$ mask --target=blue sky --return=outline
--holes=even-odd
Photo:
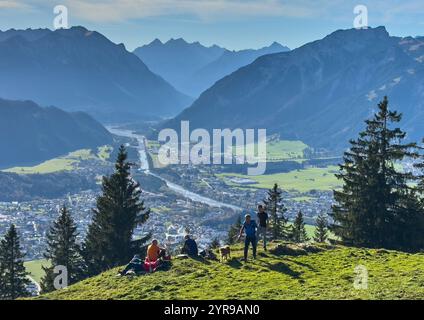
[[[89,29],[99,31],[115,42],[125,44],[129,50],[158,38],[163,41],[181,37],[191,42],[198,41],[206,45],[217,44],[230,49],[259,48],[277,41],[290,47],[295,48],[308,42],[319,39],[338,29],[352,28],[355,16],[353,10],[356,5],[366,5],[369,13],[369,25],[373,27],[384,25],[392,35],[402,36],[413,35],[424,35],[424,0],[373,0],[369,1],[335,0],[86,0],[0,0],[0,30],[12,28],[20,29],[45,27],[52,28],[54,19],[53,8],[57,5],[64,5],[68,8],[70,25],[83,25]]]

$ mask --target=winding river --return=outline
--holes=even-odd
[[[138,144],[137,150],[139,155],[140,166],[139,170],[145,173],[153,176],[165,182],[168,188],[180,195],[195,202],[203,203],[211,207],[224,208],[228,208],[235,211],[242,210],[240,207],[225,203],[217,201],[190,191],[179,185],[169,181],[158,175],[150,171],[148,159],[145,144],[145,137],[141,135],[135,134],[132,130],[120,129],[112,127],[106,127],[112,134],[119,136],[135,139],[137,140]]]

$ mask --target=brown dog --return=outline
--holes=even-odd
[[[221,257],[221,262],[225,260],[228,260],[228,258],[231,258],[231,251],[230,246],[227,245],[227,246],[222,247],[219,249]]]

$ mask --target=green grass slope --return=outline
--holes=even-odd
[[[152,299],[156,300],[179,299],[264,299],[268,300],[287,299],[424,299],[424,254],[410,254],[393,251],[355,248],[322,246],[299,247],[291,245],[276,248],[275,243],[267,254],[260,249],[257,260],[246,263],[238,261],[242,254],[240,246],[233,253],[233,258],[227,262],[187,260],[174,260],[171,270],[139,276],[116,277],[118,269],[110,271],[57,292],[38,297],[40,299]],[[368,289],[354,289],[355,269],[360,264],[368,269]]]

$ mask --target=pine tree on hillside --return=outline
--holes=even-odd
[[[304,221],[303,214],[300,210],[295,219],[291,228],[291,232],[290,237],[291,240],[296,243],[301,243],[306,242],[310,239],[309,238],[307,234]]]
[[[227,241],[226,239],[226,244],[231,245],[232,245],[237,242],[236,241],[242,226],[242,219],[240,215],[237,218],[236,222],[231,226],[228,232]]]
[[[26,288],[31,283],[27,276],[29,275],[24,266],[24,255],[21,250],[20,243],[20,239],[15,226],[13,223],[0,243],[0,299],[7,300],[13,300],[22,297],[26,297],[30,295]]]
[[[343,181],[343,188],[339,191],[334,191],[335,205],[333,205],[331,215],[335,223],[330,226],[331,230],[346,243],[359,246],[405,249],[415,246],[414,241],[407,236],[409,226],[419,220],[419,215],[408,209],[410,205],[417,202],[417,191],[407,183],[415,178],[411,172],[403,172],[396,169],[396,164],[406,158],[414,158],[418,156],[415,143],[401,144],[406,134],[398,128],[392,127],[401,120],[401,115],[394,111],[389,110],[387,96],[379,103],[377,112],[372,119],[366,121],[366,130],[360,133],[358,139],[350,141],[351,147],[344,155],[344,163],[340,165],[341,172],[335,176]]]
[[[64,206],[60,209],[60,214],[58,218],[53,224],[47,234],[47,249],[44,257],[51,262],[51,267],[43,267],[45,274],[41,283],[42,292],[44,293],[54,291],[54,280],[56,276],[54,269],[55,266],[62,266],[66,267],[68,276],[68,285],[73,284],[80,280],[84,277],[84,266],[82,258],[80,254],[81,250],[77,242],[77,227],[68,209]]]
[[[316,223],[316,228],[314,236],[314,241],[320,243],[325,243],[328,238],[328,222],[327,218],[323,215],[320,214],[317,218]]]
[[[96,209],[93,210],[94,214],[92,222],[89,227],[83,250],[84,258],[88,268],[89,274],[96,274],[114,267],[127,263],[134,253],[132,238],[134,229],[148,219],[149,211],[144,207],[144,203],[141,199],[141,191],[139,183],[135,182],[130,175],[131,166],[127,159],[127,153],[124,146],[120,146],[119,152],[115,166],[115,171],[110,177],[103,177],[102,188],[103,194],[98,197]]]
[[[282,192],[280,188],[279,190],[278,184],[275,184],[272,189],[268,190],[267,197],[264,201],[268,213],[270,217],[270,227],[273,240],[274,239],[281,239],[285,240],[288,239],[289,233],[289,228],[287,224],[288,220],[285,216],[286,209],[282,201]]]

